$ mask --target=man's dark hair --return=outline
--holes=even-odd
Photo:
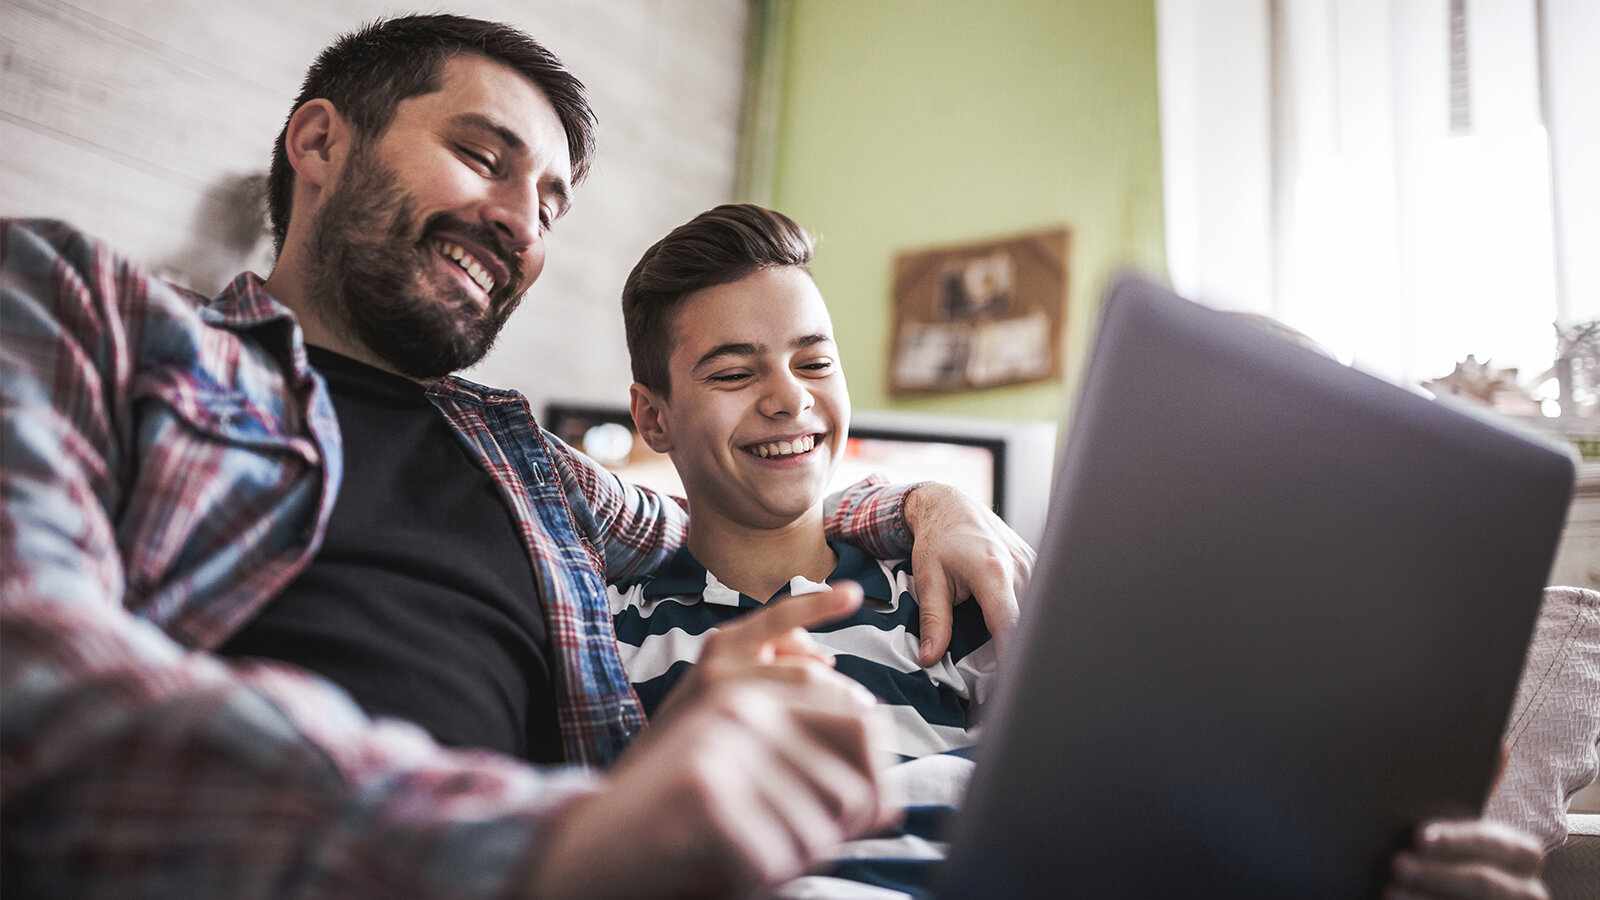
[[[390,125],[400,101],[439,90],[444,62],[460,53],[474,53],[501,63],[523,75],[548,97],[566,133],[574,183],[587,174],[595,146],[595,119],[583,85],[557,57],[528,35],[507,25],[453,15],[435,14],[380,19],[341,37],[321,53],[310,68],[289,116],[313,99],[328,99],[354,127],[358,141],[374,140]],[[287,234],[295,175],[286,153],[287,122],[277,139],[269,172],[267,202],[276,250],[281,252]]]
[[[674,314],[693,292],[738,280],[758,270],[769,267],[796,266],[808,272],[813,252],[812,240],[800,226],[783,214],[752,204],[725,204],[707,211],[675,229],[646,251],[628,277],[621,294],[633,379],[666,397],[670,391],[669,368]]]

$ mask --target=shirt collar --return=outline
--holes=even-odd
[[[720,582],[683,546],[642,589],[644,599],[653,600],[665,597],[699,594],[705,602],[734,607],[761,605]],[[871,555],[851,544],[831,539],[829,545],[837,555],[837,563],[827,581],[853,580],[861,585],[865,597],[887,602],[894,601],[893,591],[881,567]],[[796,575],[778,595],[815,592],[826,587]]]
[[[896,600],[894,591],[877,559],[862,549],[852,544],[831,539],[829,543],[838,556],[838,562],[828,580],[832,582],[843,580],[851,580],[859,583],[866,598],[889,602]]]
[[[654,575],[642,588],[643,597],[648,601],[666,597],[699,594],[707,587],[709,574],[684,545],[679,549]]]
[[[267,292],[264,280],[254,273],[246,271],[240,274],[215,297],[202,308],[201,313],[210,323],[235,328],[246,328],[281,320],[295,321],[292,312]]]

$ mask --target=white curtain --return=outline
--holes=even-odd
[[[1178,289],[1212,303],[1268,313],[1307,333],[1349,361],[1406,384],[1446,374],[1468,354],[1531,378],[1552,364],[1556,325],[1600,317],[1600,204],[1594,172],[1600,17],[1596,0],[1214,0],[1160,0],[1164,139],[1168,157],[1210,160],[1206,169],[1168,164],[1170,272]],[[1265,248],[1216,260],[1203,249],[1221,235],[1268,234]],[[1219,15],[1235,21],[1221,34],[1214,21]],[[1221,126],[1230,119],[1260,124]]]

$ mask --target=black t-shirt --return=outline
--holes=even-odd
[[[500,491],[417,383],[327,351],[310,347],[310,361],[328,383],[343,437],[344,478],[320,551],[308,567],[218,652],[224,655],[262,657],[289,662],[315,672],[344,687],[370,715],[403,718],[425,727],[442,745],[488,748],[544,764],[562,760],[546,626],[532,565]]]

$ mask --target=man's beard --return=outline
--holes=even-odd
[[[364,149],[358,149],[347,162],[343,176],[315,217],[310,244],[310,299],[345,338],[354,340],[401,373],[416,378],[436,378],[468,367],[483,359],[522,297],[514,292],[522,278],[519,257],[506,251],[498,234],[487,226],[470,224],[445,212],[432,215],[415,234],[416,204],[393,173]],[[454,279],[440,279],[433,267],[439,255],[430,238],[441,231],[459,235],[498,255],[510,275],[507,284],[497,285],[486,309]]]

